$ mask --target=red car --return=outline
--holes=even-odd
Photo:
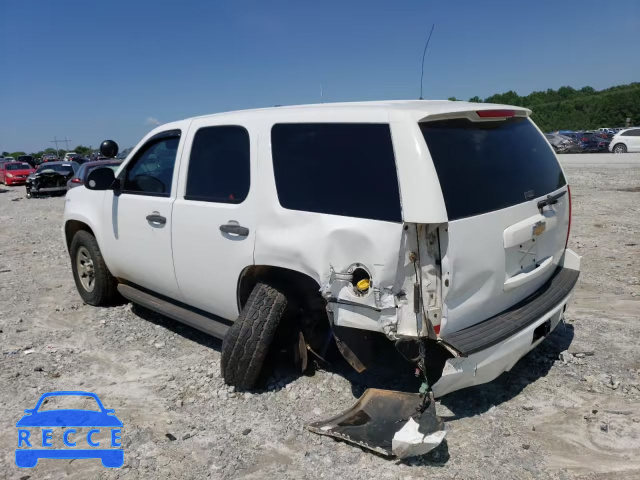
[[[36,171],[28,163],[20,162],[8,162],[6,163],[0,164],[0,182],[1,182],[8,186],[25,184],[28,176]]]

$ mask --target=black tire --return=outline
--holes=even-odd
[[[253,289],[243,309],[235,322],[229,329],[223,341],[222,348],[221,369],[223,377],[226,383],[241,389],[249,389],[253,387],[258,379],[275,333],[287,306],[287,299],[283,293],[275,287],[264,283],[258,283]]]
[[[93,306],[103,306],[111,304],[118,298],[117,287],[117,281],[110,273],[105,263],[96,240],[92,234],[86,231],[81,230],[74,235],[70,248],[70,252],[73,274],[77,289],[84,302]],[[89,292],[82,283],[78,269],[78,251],[82,249],[88,253],[93,265],[94,279],[94,288]]]
[[[627,153],[627,148],[625,144],[619,143],[614,146],[612,150],[613,153]]]

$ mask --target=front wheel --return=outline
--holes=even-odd
[[[619,143],[614,146],[613,151],[615,153],[625,153],[627,152],[627,148],[625,144]]]
[[[249,389],[253,387],[258,379],[277,328],[287,306],[287,297],[277,288],[265,283],[257,283],[248,300],[237,319],[229,329],[223,341],[221,364],[222,376],[227,384],[243,389]]]
[[[73,275],[79,293],[84,302],[93,306],[102,306],[110,304],[117,298],[117,281],[110,273],[104,261],[95,237],[88,232],[81,230],[74,235],[70,250]]]

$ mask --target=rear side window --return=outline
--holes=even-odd
[[[271,131],[273,163],[279,204],[288,209],[395,222],[401,222],[401,206],[394,154],[389,125],[385,124],[340,124],[319,123],[315,124],[275,124]]]
[[[629,130],[625,132],[622,133],[622,136],[640,136],[640,129],[632,129],[634,130]]]
[[[530,120],[523,118],[511,118],[503,121],[475,122],[465,119],[456,119],[421,123],[420,126],[437,171],[450,221],[466,217],[478,215],[519,204],[552,192],[566,184],[561,168],[552,150]]]
[[[199,129],[195,135],[190,156],[185,199],[223,203],[240,203],[247,197],[250,186],[250,149],[249,134],[245,128],[238,126],[214,126]]]

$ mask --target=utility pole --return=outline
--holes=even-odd
[[[57,140],[57,138],[58,137],[54,136],[54,140],[50,141],[51,143],[55,143],[56,153],[59,158],[58,143],[65,143],[67,153],[69,150],[69,142],[73,141],[71,139],[67,139],[65,135],[65,137],[64,140]]]

